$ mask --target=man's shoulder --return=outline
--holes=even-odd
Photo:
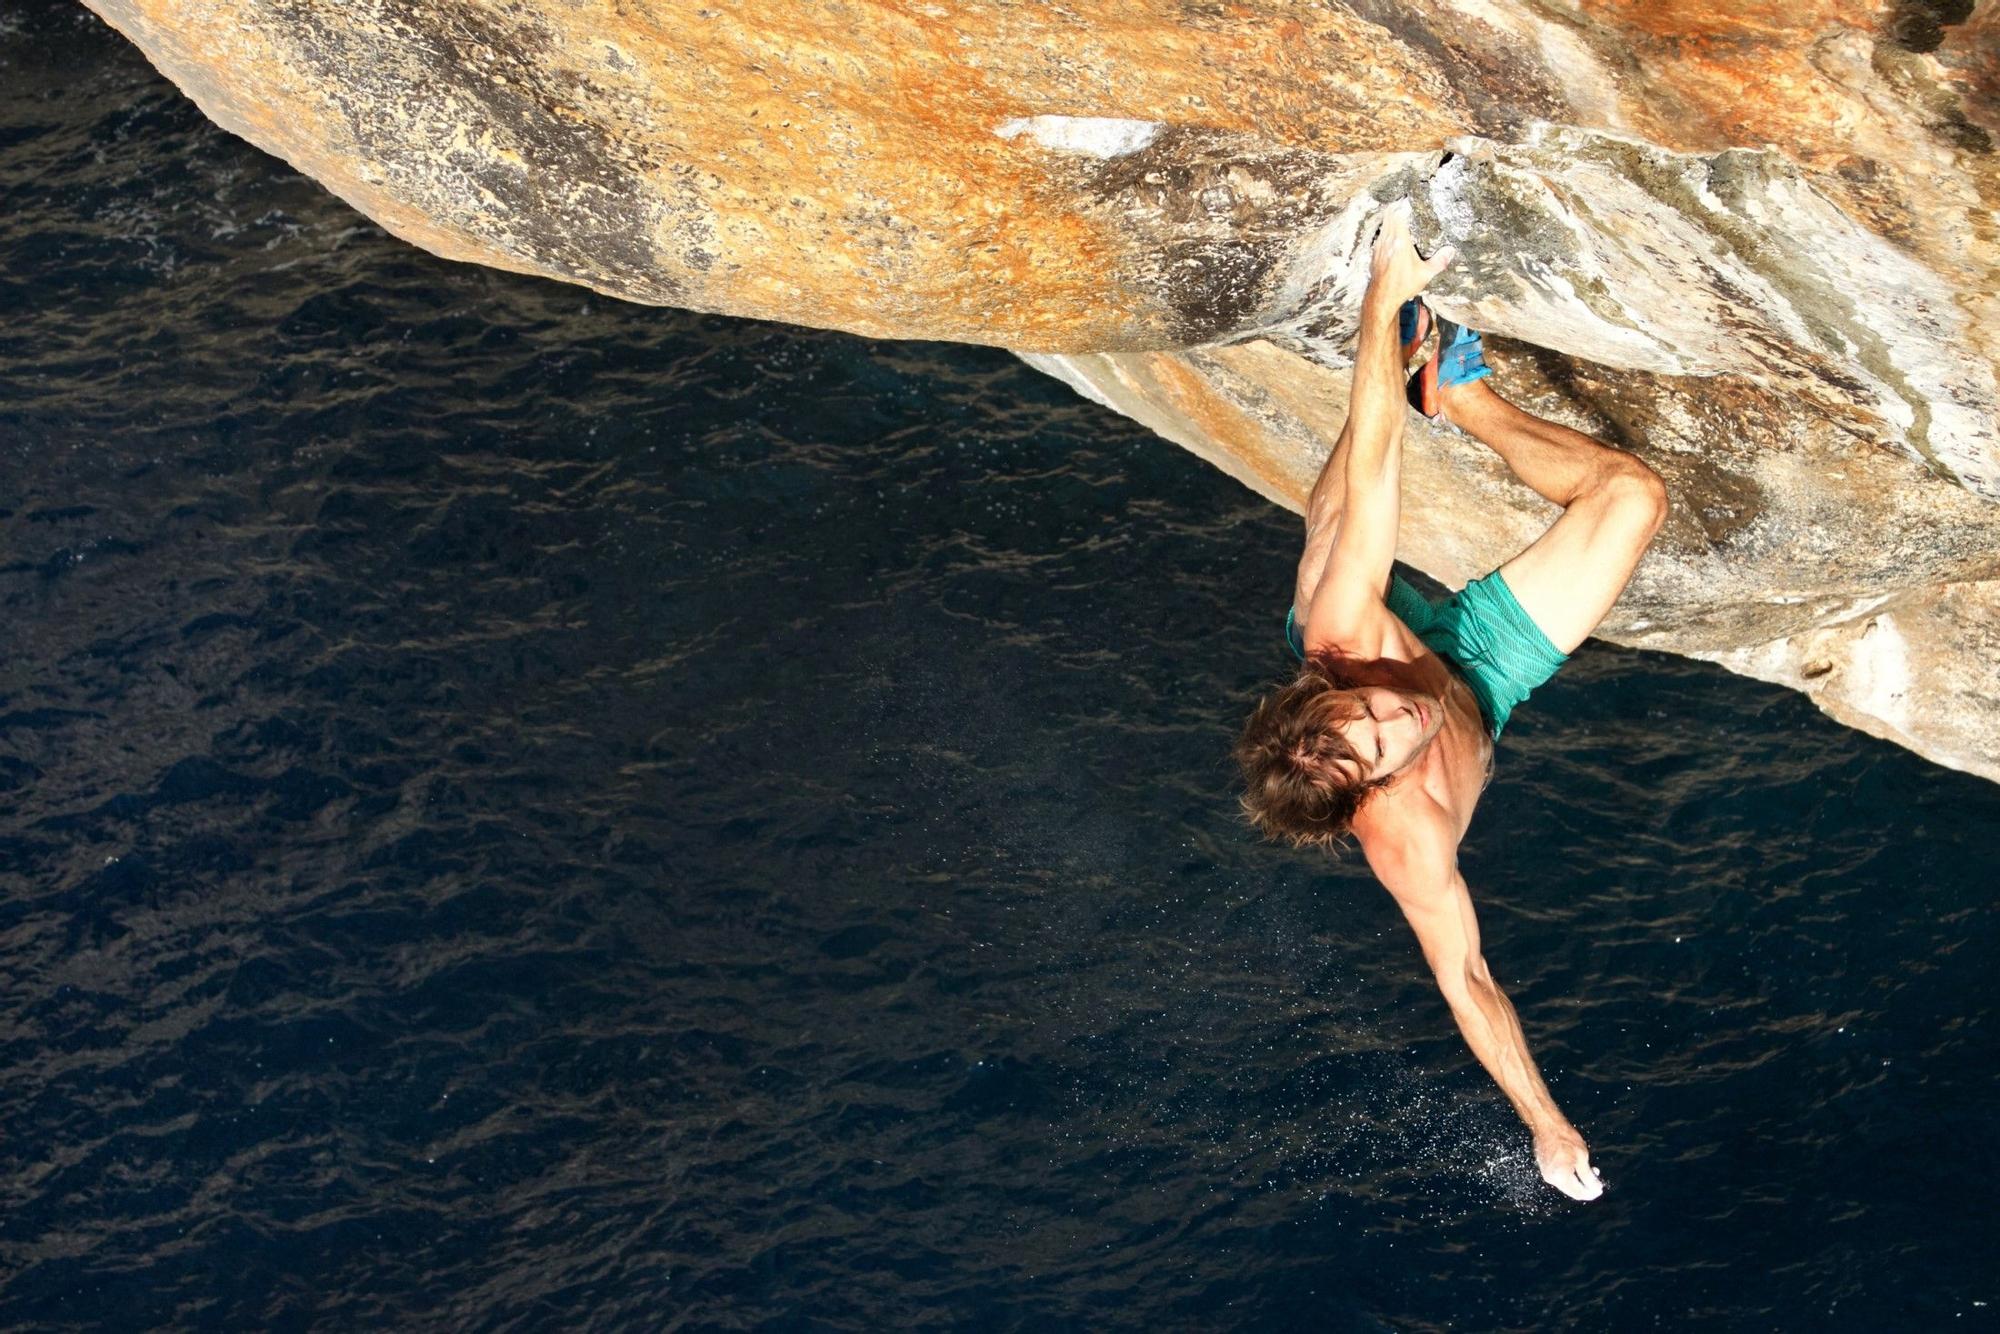
[[[1415,783],[1383,790],[1370,800],[1357,815],[1352,829],[1367,859],[1377,871],[1418,870],[1441,863],[1447,866],[1455,862],[1461,827],[1450,811],[1421,785]]]

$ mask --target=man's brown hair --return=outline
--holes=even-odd
[[[1264,696],[1254,709],[1233,752],[1246,782],[1240,801],[1243,812],[1265,837],[1301,847],[1333,849],[1343,842],[1363,801],[1391,778],[1359,779],[1367,767],[1338,726],[1362,715],[1364,704],[1356,688],[1377,683],[1368,664],[1327,649],[1309,655],[1295,679]]]

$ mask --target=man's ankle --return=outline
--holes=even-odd
[[[1473,381],[1452,385],[1439,387],[1440,414],[1454,426],[1463,426],[1466,418],[1474,414],[1484,397],[1493,393],[1482,381]]]

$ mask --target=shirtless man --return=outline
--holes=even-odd
[[[1407,350],[1423,342],[1431,319],[1415,297],[1454,257],[1449,247],[1424,261],[1408,237],[1406,206],[1389,210],[1376,242],[1362,315],[1349,417],[1310,497],[1288,638],[1303,661],[1298,677],[1260,701],[1235,752],[1246,779],[1243,809],[1267,836],[1333,850],[1351,831],[1372,870],[1404,911],[1464,1038],[1530,1129],[1539,1170],[1547,1182],[1579,1201],[1596,1198],[1603,1190],[1582,1137],[1558,1108],[1538,1073],[1514,1010],[1488,970],[1468,889],[1457,868],[1457,851],[1490,773],[1494,742],[1513,707],[1558,668],[1612,607],[1667,513],[1662,480],[1638,458],[1510,406],[1486,382],[1476,334],[1444,324],[1437,399],[1444,417],[1495,451],[1520,480],[1564,511],[1524,552],[1435,607],[1390,572],[1397,541]]]

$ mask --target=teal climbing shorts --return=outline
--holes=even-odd
[[[1389,610],[1463,678],[1471,689],[1494,738],[1498,737],[1514,709],[1568,660],[1519,604],[1498,569],[1471,583],[1441,603],[1433,603],[1397,575],[1392,574],[1386,600]],[[1286,638],[1293,650],[1303,661],[1304,647],[1293,609],[1286,617]]]

